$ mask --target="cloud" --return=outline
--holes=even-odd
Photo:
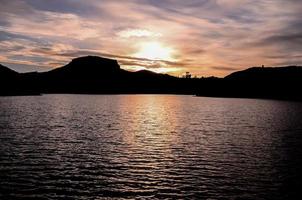
[[[127,38],[134,37],[160,37],[161,35],[160,33],[156,33],[145,29],[126,29],[128,30],[124,30],[117,33],[118,36],[121,37]]]
[[[280,33],[282,34],[273,35],[266,38],[262,41],[263,44],[274,45],[274,44],[279,45],[283,45],[288,47],[289,48],[296,48],[300,50],[302,50],[302,33],[294,33],[284,34]]]
[[[22,63],[44,69],[49,69],[67,62],[72,58],[90,54],[118,59],[123,67],[127,69],[164,69],[177,76],[188,70],[195,75],[206,76],[212,75],[224,76],[230,71],[257,65],[279,65],[289,63],[302,64],[301,52],[302,48],[301,36],[302,32],[301,15],[302,5],[300,0],[177,0],[130,0],[126,1],[112,0],[89,0],[85,1],[71,0],[8,0],[1,0],[0,13],[0,62],[13,63],[20,63],[16,67],[23,71],[29,67],[22,68]],[[156,41],[173,50],[175,62],[170,62],[165,60],[157,61],[134,57],[139,50],[139,46],[145,43]]]
[[[237,68],[231,67],[225,67],[213,66],[215,67],[210,67],[215,70],[226,71],[233,71],[237,70]]]

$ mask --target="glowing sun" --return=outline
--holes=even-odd
[[[152,60],[172,60],[172,49],[161,44],[162,43],[154,42],[147,42],[140,45],[140,49],[135,55],[136,57],[149,59]]]

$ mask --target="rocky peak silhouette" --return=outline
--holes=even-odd
[[[94,56],[84,56],[86,57],[81,57],[73,59],[66,67],[72,68],[74,70],[93,70],[110,71],[114,72],[115,71],[119,71],[120,69],[120,67],[117,61],[118,60],[116,60],[105,58]]]
[[[94,56],[84,56],[86,57],[81,57],[73,59],[71,62],[64,66],[63,67],[52,70],[46,73],[53,75],[56,74],[60,74],[67,77],[70,76],[82,77],[85,76],[93,77],[102,75],[104,76],[112,74],[117,73],[121,70],[119,65],[117,61],[111,59]]]
[[[8,76],[14,76],[18,74],[18,73],[12,70],[7,67],[4,66],[0,64],[0,74],[1,78],[8,78]]]
[[[160,94],[194,94],[200,96],[232,97],[249,98],[264,98],[294,100],[302,101],[302,95],[299,91],[302,84],[302,67],[295,66],[281,67],[255,67],[233,73],[223,78],[216,78],[212,77],[206,78],[179,78],[168,75],[153,72],[145,70],[134,72],[127,71],[121,68],[116,60],[108,59],[95,56],[86,56],[73,59],[71,62],[64,66],[47,72],[37,73],[19,73],[0,65],[0,95],[18,95],[52,93],[70,93],[93,94]]]

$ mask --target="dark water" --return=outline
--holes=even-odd
[[[302,103],[268,100],[207,98],[186,96],[172,96],[140,95],[134,96],[50,95],[33,97],[0,97],[0,199],[26,198],[59,199],[109,199],[114,198],[161,199],[165,198],[178,199],[293,199],[302,189]]]

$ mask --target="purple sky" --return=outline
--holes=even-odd
[[[95,55],[117,59],[122,67],[129,70],[145,69],[177,75],[181,75],[187,71],[198,76],[224,76],[234,71],[244,69],[248,67],[264,65],[269,66],[302,65],[302,0],[296,0],[135,0],[14,0],[0,0],[0,62],[20,72],[33,71],[44,71],[64,65],[75,57],[87,55]]]

